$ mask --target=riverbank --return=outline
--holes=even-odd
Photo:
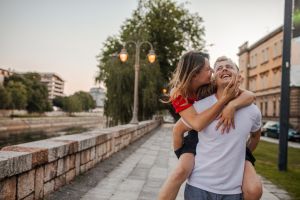
[[[56,117],[51,117],[29,118],[1,118],[0,121],[0,134],[3,133],[14,133],[30,131],[35,131],[49,129],[64,128],[78,126],[86,126],[100,124],[104,124],[105,117],[95,116],[73,117],[58,116]]]
[[[50,137],[57,136],[67,134],[71,131],[76,130],[86,129],[95,127],[99,128],[103,128],[105,125],[105,118],[101,116],[87,116],[73,117],[57,116],[58,117],[22,118],[0,118],[0,148],[4,146],[26,142],[34,141],[40,139],[45,139]]]

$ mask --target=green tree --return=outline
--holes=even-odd
[[[27,93],[25,85],[24,85],[20,82],[10,81],[8,84],[6,90],[10,93],[11,97],[11,102],[9,106],[9,108],[14,109],[25,109],[27,105]]]
[[[18,82],[24,85],[25,87],[27,97],[26,108],[29,112],[40,112],[48,111],[52,110],[50,103],[48,99],[48,91],[47,86],[40,81],[41,80],[41,76],[37,73],[28,73],[24,74],[15,74],[11,76],[5,80],[5,85],[7,86],[11,82]]]
[[[63,107],[63,105],[64,97],[61,97],[59,96],[54,98],[52,103],[54,104],[52,105],[58,107],[62,109]]]
[[[184,4],[178,4],[173,0],[140,0],[137,8],[130,19],[127,19],[121,29],[119,36],[112,36],[107,39],[101,52],[98,57],[100,72],[96,79],[98,81],[103,81],[107,88],[107,97],[104,108],[104,113],[108,118],[112,120],[111,124],[126,123],[131,119],[132,113],[133,95],[134,73],[133,64],[134,66],[134,57],[135,49],[129,45],[126,46],[129,56],[129,60],[125,63],[121,63],[118,59],[114,59],[110,56],[120,51],[123,42],[131,40],[148,40],[153,44],[157,57],[157,61],[153,64],[149,64],[145,59],[149,49],[146,45],[141,47],[141,73],[139,87],[139,120],[147,119],[158,110],[168,108],[174,115],[172,108],[159,102],[162,88],[168,83],[179,59],[182,54],[186,49],[188,43],[194,50],[203,50],[205,43],[203,39],[204,34],[203,19],[196,13],[191,13],[185,8]]]
[[[74,94],[76,97],[77,95],[80,100],[82,106],[82,110],[85,111],[89,111],[91,109],[95,108],[96,104],[92,97],[89,93],[83,91],[79,91]]]
[[[28,103],[27,110],[30,112],[37,112],[41,113],[42,112],[51,110],[50,107],[51,109],[50,103],[48,97],[48,91],[47,86],[40,81],[41,80],[41,76],[37,73],[28,73],[24,74],[25,79],[27,79],[29,84],[27,86],[28,94]]]
[[[2,86],[0,86],[0,109],[7,109],[11,103],[11,94]]]
[[[63,105],[63,110],[69,113],[70,115],[74,112],[81,112],[82,110],[82,105],[80,99],[77,95],[70,95],[72,96],[66,97],[64,98]]]

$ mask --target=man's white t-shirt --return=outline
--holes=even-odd
[[[234,118],[235,124],[235,129],[231,128],[229,133],[221,134],[221,130],[216,130],[217,120],[215,120],[198,134],[199,141],[196,150],[195,165],[191,175],[188,180],[188,184],[207,191],[219,194],[237,194],[241,193],[241,188],[244,169],[246,145],[246,141],[250,133],[251,132],[255,132],[259,130],[261,126],[261,111],[253,104],[236,111]],[[194,103],[194,108],[198,113],[202,112],[217,102],[217,98],[214,94],[204,99]]]

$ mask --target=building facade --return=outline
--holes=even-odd
[[[12,75],[13,73],[11,71],[4,69],[0,68],[0,85],[4,85],[3,84],[5,77],[8,77]]]
[[[255,43],[249,46],[247,42],[240,46],[238,55],[239,57],[239,65],[240,71],[244,78],[243,87],[255,93],[256,97],[256,104],[261,110],[264,122],[271,120],[274,121],[279,121],[280,110],[281,80],[282,51],[283,39],[283,28],[279,27],[272,32],[265,36]],[[290,124],[292,124],[294,128],[300,130],[300,84],[299,80],[300,74],[300,43],[299,38],[293,38],[291,51],[292,55],[290,72],[291,76],[290,89]]]
[[[101,108],[105,107],[104,106],[105,98],[106,98],[106,94],[104,89],[100,87],[94,87],[96,88],[91,88],[89,93],[90,93],[93,98],[94,99],[96,103],[96,107]]]
[[[55,97],[64,96],[64,82],[65,82],[61,77],[54,73],[40,73],[41,77],[41,82],[47,85],[48,91],[48,96],[49,100],[53,100]]]

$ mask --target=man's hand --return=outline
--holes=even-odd
[[[247,146],[250,150],[252,152],[255,150],[260,140],[261,133],[261,129],[258,130],[258,131],[251,133],[250,132],[250,136],[247,142]]]

